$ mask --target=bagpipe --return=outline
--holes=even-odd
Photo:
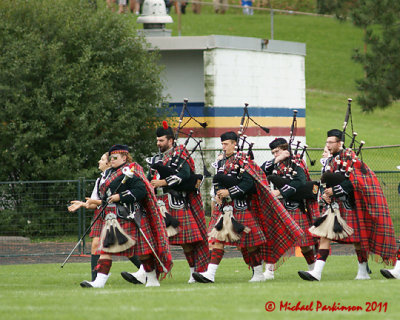
[[[179,183],[167,187],[168,191],[173,199],[177,199],[178,203],[183,203],[182,192],[199,192],[200,187],[205,177],[209,177],[211,176],[206,167],[203,153],[201,149],[201,144],[202,140],[193,138],[193,132],[191,129],[183,145],[178,145],[177,140],[180,134],[185,134],[182,130],[185,124],[182,125],[183,118],[186,110],[190,117],[186,123],[192,119],[198,123],[204,128],[207,127],[207,123],[202,123],[198,121],[192,116],[187,108],[188,99],[184,99],[183,105],[180,116],[177,128],[173,135],[174,137],[173,152],[169,159],[165,162],[160,149],[156,156],[145,159],[150,168],[150,175],[153,176],[158,173],[160,179],[164,179],[178,174],[186,163],[190,163],[192,161],[191,157],[195,151],[199,148],[203,165],[203,174],[197,174],[190,167],[190,174],[189,178],[184,180]],[[163,201],[158,201],[157,203],[166,225],[168,237],[176,235],[179,231],[179,221],[174,217],[169,214]],[[191,139],[195,141],[195,145],[190,152],[187,149],[188,144]],[[167,122],[163,120],[163,129],[166,131],[169,127]]]
[[[361,152],[364,145],[365,141],[361,140],[359,143],[356,139],[358,133],[353,131],[353,123],[351,115],[351,105],[352,99],[348,98],[348,104],[346,114],[343,126],[342,135],[341,140],[343,144],[342,150],[340,152],[344,157],[337,156],[333,159],[331,163],[336,169],[332,172],[333,169],[331,165],[327,166],[325,171],[321,177],[321,182],[324,187],[330,188],[338,185],[347,178],[348,179],[350,175],[355,168],[359,168],[365,174],[365,168],[363,162],[359,157],[361,157]],[[349,119],[351,123],[352,135],[347,134],[348,137],[351,137],[351,141],[348,148],[345,147],[346,130],[348,125]],[[358,142],[358,147],[357,152],[353,150]]]
[[[307,181],[304,185],[296,189],[296,193],[288,198],[288,199],[293,201],[300,202],[304,200],[318,200],[318,193],[319,185],[318,181]],[[267,177],[268,181],[273,184],[276,188],[280,189],[291,180],[274,174]]]
[[[175,175],[182,169],[184,165],[191,157],[196,150],[199,149],[203,165],[203,174],[197,174],[190,169],[190,178],[177,185],[173,186],[173,189],[177,191],[186,192],[198,191],[205,177],[210,177],[211,175],[208,171],[205,164],[204,157],[201,147],[202,139],[194,139],[192,130],[187,134],[187,138],[181,147],[177,145],[177,140],[180,134],[186,134],[181,130],[186,125],[182,123],[185,112],[189,113],[190,118],[186,123],[192,119],[199,123],[204,129],[208,124],[205,122],[201,123],[194,118],[187,109],[188,99],[184,99],[183,107],[179,119],[178,126],[174,135],[174,150],[172,155],[164,165],[163,161],[161,151],[153,157],[146,159],[151,171],[152,176],[157,171],[161,179],[164,179],[170,176]],[[187,145],[191,139],[195,141],[195,144],[190,153],[187,149]],[[167,130],[168,126],[166,121],[163,121],[163,128]]]
[[[327,166],[325,172],[322,174],[320,183],[321,185],[321,190],[329,188],[333,189],[341,184],[345,180],[350,178],[350,176],[355,169],[360,169],[362,173],[367,173],[363,163],[359,158],[362,148],[365,143],[364,141],[360,141],[357,151],[352,150],[356,146],[357,140],[356,141],[357,133],[353,131],[353,124],[351,116],[351,105],[352,99],[349,98],[346,114],[344,122],[341,140],[343,143],[343,149],[341,150],[339,155],[332,159],[330,165]],[[327,208],[324,214],[314,222],[313,226],[308,230],[313,234],[333,240],[339,240],[347,237],[353,234],[354,230],[348,226],[345,220],[340,215],[339,207],[337,203],[333,202],[329,204],[326,203]],[[350,118],[352,131],[351,141],[348,148],[345,148],[346,129]]]
[[[225,165],[220,166],[217,172],[214,176],[212,181],[214,189],[214,193],[221,189],[228,189],[234,186],[239,184],[245,171],[245,168],[248,163],[253,158],[252,149],[255,143],[249,143],[247,154],[243,152],[243,146],[239,148],[241,156],[240,157],[241,161],[236,161],[230,166],[231,168],[228,173],[225,173]],[[226,160],[226,156],[224,153],[224,158],[220,161],[224,164]]]
[[[225,168],[226,158],[225,152],[222,160],[222,164],[219,168],[216,175],[214,175],[213,180],[213,184],[215,193],[221,189],[228,189],[236,185],[240,182],[245,171],[245,168],[249,161],[254,159],[254,155],[252,151],[254,143],[247,141],[247,137],[244,133],[247,127],[247,123],[245,126],[245,119],[251,120],[255,123],[249,115],[248,110],[248,105],[246,102],[245,105],[238,132],[237,137],[237,142],[235,148],[235,153],[233,162],[230,163],[229,168]],[[269,129],[256,124],[261,128],[268,133]],[[245,152],[245,148],[247,145],[247,152]]]
[[[282,175],[278,175],[278,171],[275,169],[272,174],[267,176],[269,182],[272,189],[275,187],[279,189],[293,180],[298,173],[297,168],[299,167],[306,170],[306,164],[304,158],[306,155],[310,162],[311,166],[314,166],[316,161],[311,159],[307,150],[308,146],[305,144],[301,147],[301,140],[294,144],[294,139],[296,135],[297,125],[297,110],[293,110],[293,115],[288,146],[289,157],[283,161],[280,167]],[[297,188],[296,193],[289,198],[289,200],[300,202],[304,200],[317,200],[319,185],[318,181],[311,181],[307,181],[303,186]],[[293,145],[296,148],[293,150]]]
[[[247,126],[247,123],[245,127],[245,119],[252,120],[248,113],[248,104],[246,103],[244,108],[243,115],[241,119],[239,131],[238,131],[234,157],[232,162],[226,168],[226,155],[225,153],[217,172],[213,179],[213,184],[215,195],[219,189],[228,189],[240,183],[249,161],[255,159],[252,150],[254,143],[248,142],[247,137],[244,133]],[[209,236],[220,241],[231,242],[239,240],[243,232],[248,233],[251,231],[249,227],[243,225],[236,220],[233,213],[233,206],[226,204],[231,201],[230,197],[222,199],[219,209],[221,211],[221,215],[218,220],[213,229],[210,231]],[[261,128],[268,133],[269,129],[256,124]],[[245,150],[246,146],[248,147],[246,153]]]
[[[187,144],[191,137],[192,131],[191,131],[183,146],[180,149],[180,151],[175,150],[173,155],[164,166],[161,156],[157,156],[157,158],[151,161],[150,166],[151,169],[158,172],[160,179],[165,179],[170,176],[175,175],[182,169],[184,165],[196,150],[199,146],[202,141],[201,139],[197,141],[191,152],[188,152],[186,149]],[[202,174],[197,174],[191,170],[189,179],[184,180],[182,183],[173,186],[173,189],[177,191],[184,191],[189,192],[196,191],[199,189],[204,177]],[[182,155],[184,151],[184,157]]]

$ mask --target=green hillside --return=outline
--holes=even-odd
[[[360,108],[355,101],[357,96],[355,79],[362,77],[362,68],[350,59],[354,48],[363,48],[362,31],[348,22],[343,23],[331,17],[274,14],[274,39],[301,42],[306,43],[307,48],[306,65],[306,97],[307,109],[306,116],[307,126],[306,130],[308,146],[313,147],[321,147],[324,143],[327,129],[342,126],[347,106],[347,98],[353,98],[352,108],[354,125],[359,138],[366,141],[366,146],[386,145],[399,143],[398,132],[398,124],[400,120],[400,113],[395,111],[399,108],[400,102],[384,110],[378,110],[370,114],[362,113]],[[210,7],[203,6],[203,12],[197,16],[187,9],[187,13],[181,16],[181,36],[196,36],[213,34],[243,36],[261,38],[270,38],[271,27],[270,16],[268,12],[257,13],[253,16],[243,16],[239,10],[230,9],[225,15],[218,15],[213,13]],[[174,22],[166,27],[173,30],[172,36],[178,36],[178,18],[176,14],[171,12]]]

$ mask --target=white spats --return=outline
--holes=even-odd
[[[145,272],[143,264],[142,264],[139,269],[136,273],[133,273],[133,274],[138,281],[143,284],[146,283],[146,272]]]
[[[370,278],[369,274],[368,273],[367,266],[367,262],[362,262],[364,263],[358,263],[358,272],[356,277],[355,280],[369,280]]]
[[[218,268],[218,265],[216,264],[211,264],[211,262],[208,266],[207,271],[205,272],[200,273],[194,272],[193,275],[194,279],[198,282],[203,283],[213,283],[214,281],[216,272]]]
[[[395,265],[394,269],[388,270],[390,269],[381,269],[380,271],[383,276],[389,279],[399,279],[400,281],[400,260],[397,260]]]
[[[146,287],[159,287],[160,285],[160,284],[157,278],[156,271],[154,270],[150,272],[146,272],[147,281],[146,283]]]
[[[86,280],[80,283],[80,286],[84,288],[103,288],[105,285],[109,277],[110,276],[102,273],[97,273],[96,279],[95,280],[91,282],[87,281]]]
[[[308,265],[308,271],[313,271],[313,270],[315,266],[315,262],[313,263]]]
[[[194,283],[196,282],[194,278],[193,277],[194,268],[192,267],[190,267],[190,276],[188,282],[190,284]]]
[[[143,265],[141,265],[138,271],[134,273],[122,272],[121,271],[121,275],[125,280],[134,284],[145,284],[146,282],[146,273],[144,269]]]
[[[251,282],[262,282],[266,280],[263,273],[263,268],[262,263],[261,265],[253,267],[253,277],[248,281]]]
[[[326,262],[322,260],[318,260],[315,262],[314,269],[311,271],[299,271],[298,273],[300,277],[304,280],[311,281],[320,281],[321,279],[322,271],[324,267],[325,263]]]
[[[265,272],[263,273],[265,280],[273,280],[274,278],[274,265],[272,264],[266,264],[265,267]]]

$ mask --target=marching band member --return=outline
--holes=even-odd
[[[277,138],[268,144],[275,159],[267,161],[261,166],[269,179],[272,175],[285,178],[280,186],[275,185],[276,189],[271,191],[275,196],[280,197],[282,202],[286,209],[299,226],[303,229],[304,233],[303,237],[299,238],[294,245],[300,247],[303,255],[308,265],[309,270],[313,269],[315,261],[315,257],[313,247],[318,243],[317,239],[310,234],[308,230],[312,225],[315,217],[319,217],[319,208],[316,200],[305,199],[304,195],[300,194],[301,188],[306,185],[306,181],[311,181],[310,176],[304,161],[295,157],[290,154],[288,143],[284,138]],[[274,274],[273,267],[267,264],[265,273],[264,274],[267,279],[274,279]],[[295,195],[299,195],[295,199],[291,198]]]
[[[218,161],[218,172],[214,177],[216,207],[213,212],[209,227],[209,236],[212,241],[212,250],[210,263],[206,272],[195,272],[193,275],[196,281],[203,283],[213,283],[219,264],[223,257],[225,245],[233,245],[239,247],[245,260],[254,272],[250,282],[256,282],[265,281],[262,269],[263,254],[268,254],[273,262],[277,261],[291,246],[295,240],[302,232],[290,217],[279,201],[273,196],[268,188],[265,175],[255,162],[242,155],[235,153],[235,146],[237,150],[238,136],[233,132],[227,132],[221,135],[221,142],[224,153],[224,158]]]
[[[355,154],[351,149],[342,149],[343,132],[337,129],[333,129],[327,132],[326,145],[331,155],[328,161],[326,170],[321,179],[321,183],[325,175],[337,173],[341,176],[340,171],[345,176],[337,182],[333,182],[325,188],[322,197],[328,208],[325,214],[315,222],[314,226],[310,228],[310,232],[320,237],[319,249],[314,269],[310,271],[299,271],[300,278],[311,281],[319,281],[330,250],[331,240],[346,243],[354,243],[359,263],[356,280],[370,279],[367,268],[368,255],[373,254],[380,256],[384,263],[394,263],[396,254],[396,248],[393,225],[388,208],[387,202],[378,180],[375,175]],[[335,209],[338,204],[339,209]]]
[[[109,151],[111,166],[105,173],[106,179],[99,187],[99,194],[104,204],[105,214],[103,227],[101,232],[99,249],[100,255],[96,268],[97,274],[95,281],[83,281],[80,285],[85,288],[102,288],[107,281],[112,263],[112,255],[121,255],[129,257],[137,255],[141,261],[146,274],[146,287],[159,286],[158,278],[160,273],[168,273],[173,265],[165,226],[159,213],[153,189],[144,174],[142,167],[133,162],[127,146],[123,145],[113,145]]]
[[[98,190],[100,185],[104,183],[105,179],[105,172],[110,166],[108,152],[105,152],[102,156],[98,162],[98,167],[101,172],[101,176],[96,181],[90,198],[86,198],[85,202],[77,200],[73,200],[68,208],[68,212],[74,212],[83,207],[87,209],[94,209],[94,215],[93,219],[97,219],[96,220],[91,229],[89,236],[92,240],[91,249],[91,267],[92,281],[94,281],[97,275],[95,268],[97,265],[98,260],[100,255],[96,252],[99,245],[100,234],[104,221],[102,217],[97,217],[100,213],[101,199],[100,201]]]
[[[173,130],[164,121],[163,126],[156,130],[157,141],[157,145],[162,155],[157,155],[151,159],[150,167],[151,176],[149,180],[151,184],[156,190],[159,205],[162,212],[167,216],[165,220],[168,228],[168,221],[172,219],[172,223],[176,222],[176,231],[170,234],[169,239],[170,245],[180,245],[183,249],[187,261],[190,269],[190,274],[188,283],[194,283],[195,281],[192,276],[194,271],[203,272],[208,264],[209,256],[205,217],[201,196],[197,188],[188,182],[192,180],[195,170],[194,162],[183,145],[176,145]],[[128,281],[134,277],[140,281],[137,274],[130,274],[132,277],[129,276],[123,277]]]

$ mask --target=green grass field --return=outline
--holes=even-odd
[[[383,266],[370,261],[373,272],[369,281],[353,281],[357,271],[356,256],[330,256],[326,265],[321,282],[309,282],[301,280],[296,272],[305,268],[304,259],[292,257],[277,271],[275,280],[262,283],[248,283],[251,273],[241,258],[224,258],[217,273],[215,284],[187,284],[188,276],[188,269],[186,261],[179,260],[174,262],[172,277],[162,280],[160,288],[148,288],[128,283],[120,277],[120,272],[129,270],[133,265],[129,262],[114,262],[109,280],[104,289],[84,289],[79,286],[80,281],[89,278],[89,263],[70,263],[61,269],[59,264],[48,264],[0,266],[0,319],[153,319],[336,319],[398,319],[400,315],[400,306],[398,302],[399,286],[400,282],[396,280],[387,280],[381,276],[379,270]],[[363,311],[315,311],[318,300],[324,305],[361,306]],[[299,301],[303,305],[308,305],[313,301],[313,311],[297,311],[279,310],[280,304],[287,302],[294,307]],[[366,307],[374,302],[387,303],[387,310],[367,312]],[[274,302],[276,307],[275,311],[266,313],[265,306],[268,301]]]

